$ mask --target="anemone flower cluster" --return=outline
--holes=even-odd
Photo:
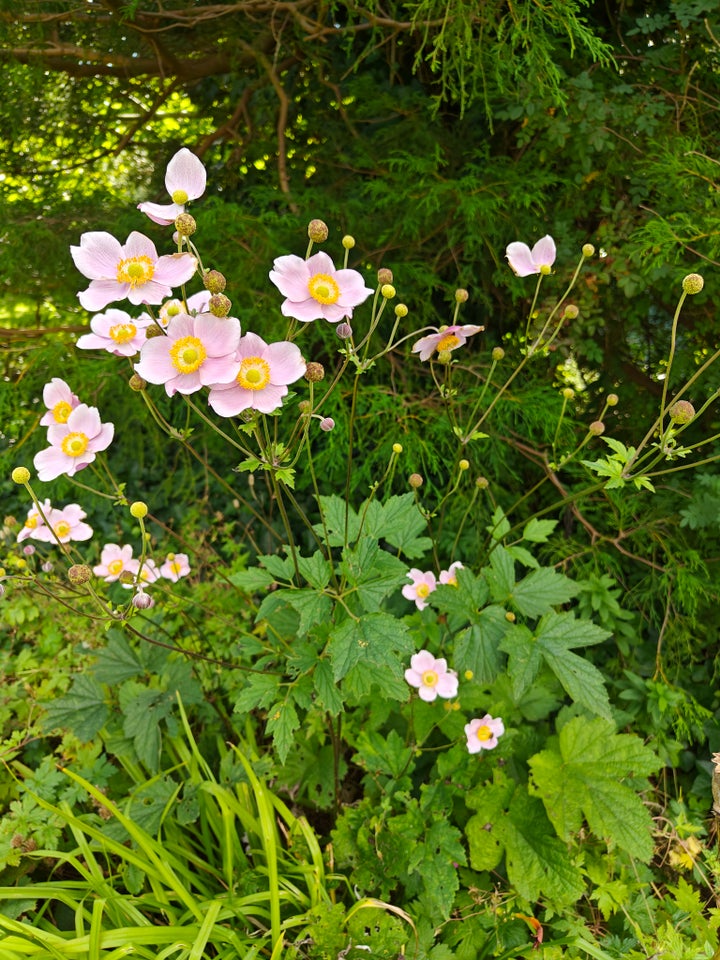
[[[457,586],[457,580],[456,571],[463,568],[463,564],[459,561],[454,561],[447,570],[442,570],[437,578],[432,571],[424,572],[417,568],[411,568],[407,575],[411,582],[402,587],[402,594],[406,599],[414,601],[418,610],[423,610],[427,605],[427,598],[437,588],[438,584]]]
[[[61,509],[53,507],[49,499],[45,499],[39,506],[34,504],[29,510],[23,526],[17,537],[18,544],[27,539],[53,544],[74,541],[85,541],[91,538],[93,530],[84,520],[87,514],[78,504],[69,504]]]
[[[161,578],[176,582],[190,573],[189,557],[183,553],[168,553],[164,562],[160,567],[152,558],[145,558],[141,563],[139,558],[133,557],[133,547],[127,544],[106,543],[103,547],[99,563],[93,567],[93,573],[108,583],[116,582],[122,578],[124,586],[130,587],[152,583]]]
[[[52,480],[61,475],[72,476],[95,460],[96,454],[108,448],[114,436],[114,426],[110,423],[102,423],[98,409],[79,402],[66,383],[56,377],[43,388],[43,398],[48,410],[40,422],[48,426],[47,435],[49,446],[35,455],[34,464],[40,481]]]

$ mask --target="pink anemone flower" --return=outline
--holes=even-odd
[[[107,449],[114,437],[114,426],[110,423],[101,423],[98,410],[85,404],[79,404],[69,415],[66,422],[52,425],[48,429],[48,439],[50,446],[36,454],[33,462],[41,481],[51,480],[63,474],[71,476],[94,461],[97,453]]]
[[[84,520],[86,513],[78,504],[69,504],[61,509],[52,508],[46,513],[47,523],[39,527],[35,539],[50,543],[77,541],[85,541],[92,537],[93,530]]]
[[[268,344],[260,337],[251,332],[241,338],[236,356],[239,363],[239,371],[231,383],[212,385],[208,401],[216,413],[224,417],[236,416],[242,411],[250,409],[267,414],[279,408],[288,392],[288,386],[304,375],[307,366],[298,347],[291,342],[285,341]]]
[[[458,686],[458,679],[455,671],[449,670],[445,658],[436,659],[429,651],[423,650],[411,657],[411,667],[405,671],[405,680],[413,687],[418,688],[420,698],[427,702],[432,702],[439,696],[445,698],[451,698],[457,696]]]
[[[143,562],[141,567],[140,559],[134,558],[127,563],[126,570],[133,574],[134,579],[134,583],[123,583],[122,585],[129,589],[136,585],[141,586],[145,584],[153,583],[160,578],[160,571],[155,561],[150,558],[146,558]]]
[[[45,526],[45,518],[49,517],[52,507],[49,499],[45,499],[39,508],[35,503],[31,506],[28,512],[27,517],[20,532],[17,537],[18,544],[28,538],[35,539],[40,539],[39,534],[39,529]]]
[[[182,148],[171,158],[166,169],[165,182],[166,189],[172,200],[171,204],[158,204],[147,202],[139,203],[137,208],[156,223],[163,225],[172,224],[185,209],[185,205],[188,201],[197,199],[204,193],[206,184],[206,171],[201,161],[188,148]]]
[[[434,573],[430,572],[424,572],[416,568],[412,568],[407,575],[413,582],[402,587],[402,595],[407,599],[415,602],[418,610],[422,610],[427,606],[426,599],[430,593],[436,589],[437,583]]]
[[[169,397],[177,393],[190,394],[208,385],[230,383],[237,375],[240,368],[240,360],[235,357],[241,337],[240,323],[236,318],[228,317],[219,318],[209,313],[204,313],[193,316],[182,313],[175,316],[169,321],[166,336],[158,336],[147,340],[142,349],[140,361],[135,365],[135,369],[142,378],[151,383],[164,385]]]
[[[530,249],[527,244],[520,242],[514,242],[509,244],[506,249],[506,257],[510,266],[518,277],[523,277],[533,274],[541,273],[548,274],[556,258],[556,249],[553,237],[545,235]]]
[[[125,312],[112,307],[103,313],[95,315],[91,320],[91,333],[83,335],[76,341],[79,349],[102,349],[119,356],[131,357],[138,353],[145,341],[147,328],[154,322],[147,316],[134,320]]]
[[[169,553],[165,561],[159,569],[159,575],[164,578],[176,583],[182,577],[187,576],[190,572],[190,568],[188,556],[182,553],[177,554]]]
[[[281,307],[282,314],[306,322],[322,318],[335,323],[352,316],[353,308],[364,302],[373,291],[365,286],[362,275],[353,269],[336,270],[330,257],[322,251],[305,260],[293,254],[276,258],[269,276],[272,281],[286,298]]]
[[[463,568],[463,564],[459,561],[457,561],[452,563],[448,569],[440,572],[439,579],[440,584],[456,586],[457,588],[457,580],[456,571]]]
[[[47,426],[66,423],[69,416],[73,409],[79,405],[79,399],[71,390],[65,381],[59,378],[51,378],[53,379],[43,387],[43,402],[48,409],[40,421],[40,425]]]
[[[172,294],[172,288],[187,282],[195,272],[198,261],[188,253],[178,253],[158,257],[155,246],[151,240],[138,232],[131,232],[124,246],[109,233],[100,231],[83,233],[79,246],[71,246],[71,254],[78,270],[91,280],[89,287],[78,295],[81,305],[89,311],[101,310],[111,302],[127,298],[133,304],[159,304]]]
[[[129,569],[129,565],[132,560],[133,549],[131,545],[106,544],[102,550],[100,564],[93,567],[93,572],[96,576],[101,577],[107,582],[116,582],[123,572]]]
[[[424,337],[419,340],[413,345],[412,352],[419,353],[420,361],[426,361],[436,352],[452,351],[465,344],[468,337],[484,330],[484,326],[466,324],[437,327],[437,332]]]
[[[472,754],[485,750],[493,749],[497,746],[498,738],[504,734],[505,730],[503,722],[500,718],[494,718],[487,713],[484,717],[471,720],[464,728],[467,739],[467,750]]]
[[[160,307],[158,313],[158,319],[161,326],[166,327],[170,320],[181,313],[193,316],[199,313],[208,312],[209,301],[211,294],[206,289],[190,296],[184,301],[176,298],[165,301]]]

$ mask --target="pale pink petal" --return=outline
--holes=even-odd
[[[319,251],[305,261],[307,272],[310,277],[320,273],[338,276],[332,260],[325,252]]]
[[[211,389],[208,398],[208,402],[211,407],[219,416],[228,417],[237,416],[240,412],[252,408],[253,398],[253,391],[243,389],[238,386],[224,389],[219,387]]]
[[[172,342],[169,338],[160,336],[146,341],[142,348],[140,361],[136,363],[134,368],[138,375],[150,383],[157,384],[162,384],[178,375],[178,371],[173,364],[169,353]]]
[[[306,322],[323,318],[323,305],[311,297],[303,301],[294,301],[290,299],[286,299],[281,306],[281,311],[284,316],[288,316]]]
[[[212,357],[208,356],[198,371],[202,385],[222,384],[229,383],[235,380],[240,370],[240,361],[235,359],[231,356]]]
[[[241,341],[241,334],[240,323],[237,319],[229,317],[217,317],[210,313],[198,314],[194,319],[194,325],[195,335],[201,339],[209,357],[222,357],[235,352],[238,348]]]
[[[287,386],[278,386],[270,384],[261,390],[249,392],[253,394],[252,401],[252,408],[262,413],[268,414],[279,408],[282,404],[282,399],[288,392]]]
[[[294,254],[290,254],[274,259],[274,268],[269,275],[270,279],[278,288],[282,295],[293,300],[303,301],[308,295],[308,281],[310,275],[306,261]]]
[[[50,447],[37,453],[33,459],[33,463],[40,481],[46,481],[54,479],[67,472],[70,461],[58,446],[50,446]]]
[[[71,255],[77,268],[82,274],[90,279],[97,279],[116,276],[117,265],[123,256],[123,249],[119,241],[109,233],[102,231],[84,233],[81,237],[79,246],[70,246]]]
[[[539,272],[535,264],[529,247],[525,243],[519,242],[511,242],[506,249],[506,256],[510,266],[518,277],[523,277]]]
[[[133,231],[129,235],[124,247],[123,258],[128,259],[144,256],[154,262],[158,260],[157,250],[152,240],[143,234],[137,231]]]
[[[72,392],[66,382],[59,378],[52,378],[52,380],[43,387],[43,401],[46,407],[52,409],[58,402],[66,402],[72,405],[77,405],[78,398]]]
[[[284,341],[268,345],[263,354],[264,358],[271,364],[271,380],[274,385],[286,385],[294,382],[304,375],[306,368],[306,364],[297,345]]]
[[[432,654],[428,651],[423,650],[412,656],[410,661],[412,669],[419,674],[422,674],[427,671],[436,669],[436,661]]]
[[[421,699],[426,702],[433,702],[437,698],[438,694],[437,689],[424,684],[419,687],[418,694]]]
[[[162,284],[166,284],[171,287],[177,287],[189,281],[195,273],[197,266],[197,259],[189,253],[175,253],[159,257],[155,265],[154,280]]]
[[[340,296],[338,302],[339,306],[348,306],[353,307],[358,305],[365,301],[374,291],[365,286],[363,276],[355,270],[347,269],[342,269],[334,272],[334,277],[340,288]]]
[[[203,193],[206,185],[206,171],[201,161],[188,148],[181,148],[169,162],[166,169],[165,184],[167,190],[171,198],[176,190],[182,190],[187,194],[188,200],[198,199]]]
[[[268,346],[262,338],[255,334],[248,331],[240,340],[237,355],[239,359],[251,357],[258,357],[263,355]]]
[[[111,302],[124,299],[130,290],[130,285],[110,279],[93,279],[86,290],[78,293],[79,302],[84,309],[93,312],[101,310]]]
[[[106,423],[102,425],[98,434],[92,438],[88,448],[91,452],[100,452],[106,449],[112,442],[114,435],[114,425],[110,423]]]
[[[449,671],[439,675],[436,687],[438,695],[445,698],[451,698],[457,696],[458,686],[458,678],[453,672]]]
[[[90,407],[86,404],[80,404],[71,413],[65,426],[69,432],[81,432],[89,437],[93,437],[101,431],[101,421],[98,408]]]
[[[169,225],[174,223],[178,215],[184,212],[184,206],[179,204],[160,204],[148,202],[142,202],[137,205],[138,209],[149,217],[150,220],[160,225]]]
[[[542,266],[552,266],[556,258],[556,247],[553,239],[550,235],[546,235],[537,242],[532,249],[532,259],[538,268]]]

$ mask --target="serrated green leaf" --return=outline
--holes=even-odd
[[[355,594],[363,609],[368,613],[377,612],[384,598],[396,591],[406,581],[407,567],[403,562],[380,548],[376,540],[363,536],[354,547],[343,550],[340,570],[347,580],[349,586],[355,587]]]
[[[508,551],[503,546],[496,546],[490,555],[490,568],[483,571],[484,575],[489,587],[491,598],[494,602],[504,604],[510,601],[515,586],[514,563]]]
[[[149,782],[133,793],[129,805],[128,813],[136,825],[150,834],[155,834],[160,827],[166,807],[175,799],[182,786],[175,783],[166,776]]]
[[[133,696],[129,696],[124,690],[121,699],[121,705],[123,712],[123,731],[125,736],[132,739],[135,750],[139,759],[153,773],[157,772],[159,766],[161,742],[160,722],[172,712],[173,702],[165,692],[152,689],[142,689]]]
[[[301,575],[308,583],[311,586],[321,590],[327,586],[330,580],[332,573],[332,566],[321,551],[316,551],[309,557],[298,557],[298,568]]]
[[[475,622],[456,637],[454,660],[455,668],[461,673],[468,670],[473,672],[475,681],[485,684],[492,683],[496,677],[501,665],[500,645],[510,625],[506,619],[504,608],[491,605],[482,609],[476,617]]]
[[[519,701],[534,681],[542,663],[542,652],[533,633],[527,628],[522,625],[512,625],[507,631],[499,647],[508,654],[507,674],[510,679],[515,700]]]
[[[501,541],[509,532],[511,528],[510,522],[506,517],[502,508],[498,506],[493,513],[491,524],[486,527],[487,531],[495,541]]]
[[[622,780],[631,780],[634,775],[649,775],[661,766],[659,759],[638,737],[630,734],[616,734],[613,722],[600,718],[575,717],[561,729],[557,744],[535,755],[529,760],[535,791],[544,803],[546,810],[560,837],[567,841],[581,828],[584,817],[595,835],[627,851],[630,855],[646,862],[652,857],[653,850],[651,817],[638,794]]]
[[[295,572],[291,557],[282,557],[270,554],[257,557],[260,563],[272,576],[274,580],[291,582]]]
[[[575,618],[573,614],[552,612],[541,619],[536,631],[536,641],[543,658],[574,702],[581,704],[595,714],[610,719],[611,712],[603,675],[594,665],[571,651],[570,647],[592,645],[601,642],[609,636],[609,632],[587,620]]]
[[[540,567],[540,563],[528,549],[516,545],[506,547],[508,553],[513,560],[528,568],[537,569]]]
[[[260,673],[254,673],[249,675],[246,683],[237,696],[234,705],[234,713],[246,713],[255,708],[267,708],[277,697],[280,681],[280,676],[274,674]]]
[[[124,635],[116,630],[110,630],[108,634],[109,639],[106,647],[98,649],[96,662],[93,671],[95,677],[100,683],[117,684],[144,673],[144,668],[137,655],[130,647]]]
[[[516,584],[512,592],[512,602],[517,611],[525,616],[532,617],[538,616],[551,610],[554,605],[566,603],[578,593],[580,588],[574,581],[550,568],[544,567],[533,571]]]
[[[391,496],[384,504],[374,499],[370,504],[366,512],[363,533],[378,540],[383,540],[400,551],[409,559],[421,558],[431,544],[430,538],[418,536],[427,529],[427,522],[419,510],[413,493]]]
[[[476,577],[468,568],[458,568],[456,572],[457,585],[439,584],[431,596],[431,603],[437,610],[449,616],[451,629],[458,630],[467,622],[479,622],[481,608],[485,607],[489,594],[489,589],[484,578]]]
[[[315,524],[313,528],[317,536],[324,537],[326,528],[328,532],[330,547],[346,546],[345,532],[347,527],[347,544],[353,544],[359,535],[360,521],[357,513],[347,504],[343,498],[334,495],[318,496],[318,503],[325,522],[325,529],[322,524]]]
[[[45,730],[60,727],[69,728],[83,743],[93,739],[106,723],[109,713],[103,688],[95,678],[87,674],[80,674],[75,678],[69,691],[65,696],[46,704],[46,715]]]
[[[298,636],[302,637],[306,635],[311,627],[329,619],[334,605],[330,597],[314,589],[282,590],[285,601],[299,614],[300,618],[298,629]]]
[[[382,673],[382,668],[390,671],[390,675],[402,674],[400,657],[412,653],[414,648],[405,623],[385,613],[371,613],[358,620],[347,620],[332,631],[327,649],[333,668],[333,676],[336,682],[345,677],[354,666],[362,661],[366,672],[370,674]]]
[[[281,764],[285,763],[288,755],[294,743],[293,733],[301,725],[293,702],[288,700],[283,702],[276,703],[268,712],[268,718],[266,728],[267,734],[272,734],[274,747],[277,751]]]
[[[553,532],[557,524],[557,520],[543,520],[536,518],[532,518],[526,525],[523,531],[522,538],[523,540],[534,543],[545,543]]]
[[[255,567],[244,571],[239,571],[232,574],[228,578],[230,583],[249,593],[257,593],[267,590],[275,581],[275,577],[267,570]]]
[[[319,705],[333,716],[337,716],[343,709],[343,701],[332,675],[332,670],[329,660],[318,660],[313,672],[313,679]]]

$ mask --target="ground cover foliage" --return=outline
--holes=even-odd
[[[713,3],[595,5],[578,3],[414,5],[212,4],[43,4],[2,7],[3,130],[24,131],[3,142],[3,474],[2,723],[0,954],[39,957],[346,957],[711,957],[717,949],[717,846],[713,810],[713,754],[720,750],[717,693],[717,330],[712,311],[716,244],[717,14]],[[77,305],[84,281],[67,251],[87,231],[144,232],[168,255],[174,226],[153,224],[134,208],[138,201],[166,202],[165,167],[180,147],[190,147],[209,172],[205,192],[190,205],[203,267],[221,269],[241,332],[292,345],[325,370],[290,382],[281,409],[225,419],[199,394],[168,396],[159,382],[132,392],[133,361],[76,346],[93,313]],[[277,257],[323,252],[356,271],[372,294],[350,309],[351,338],[323,319],[290,324],[268,275]],[[116,427],[111,445],[79,476],[37,480],[33,458],[45,447],[43,388],[55,376]],[[74,543],[17,539],[33,500],[9,473],[26,464],[39,505],[81,504],[94,536]],[[102,568],[105,544],[128,544],[144,565],[172,554],[175,574],[129,587],[69,567]],[[505,257],[507,243],[548,235],[558,246],[549,271],[515,277]],[[412,346],[444,324],[439,341],[424,362]],[[326,220],[330,236],[307,247],[309,219]],[[138,319],[142,301],[109,303]],[[707,277],[699,293],[687,274]]]

